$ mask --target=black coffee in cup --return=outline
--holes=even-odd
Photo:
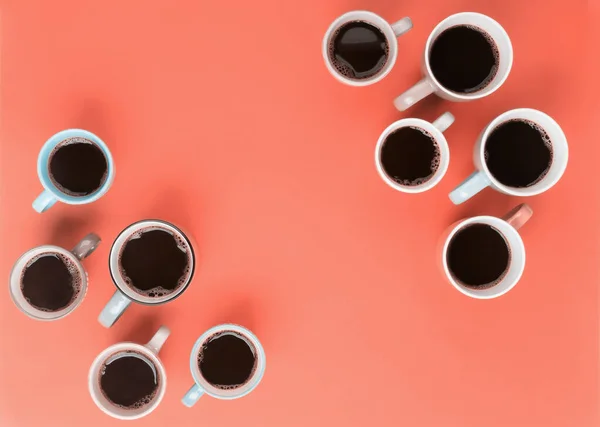
[[[189,244],[169,230],[157,226],[153,226],[136,231],[131,235],[123,246],[119,255],[119,261],[120,273],[127,284],[138,293],[146,297],[161,297],[171,294],[189,282],[191,271],[191,249]]]
[[[381,164],[387,176],[399,184],[407,186],[416,186],[424,183],[433,177],[440,165],[441,154],[440,149],[433,136],[425,130],[418,127],[408,126],[397,129],[387,136],[382,146],[380,154]]]
[[[435,38],[430,49],[429,62],[432,73],[437,81],[448,90],[462,94],[470,94],[485,88],[494,79],[499,67],[499,51],[492,37],[480,28],[470,25],[458,25],[445,30]]]
[[[217,388],[224,389],[234,389],[244,385],[252,376],[255,371],[257,363],[256,350],[249,340],[237,332],[229,331],[224,332],[220,332],[210,337],[203,345],[198,356],[198,366],[203,377],[212,385]]]
[[[486,164],[492,176],[504,185],[517,188],[524,188],[536,184],[545,177],[550,168],[553,158],[553,152],[550,137],[540,126],[530,120],[517,119],[502,123],[492,130],[485,143],[484,154]]]
[[[361,21],[352,21],[342,25],[334,33],[330,40],[328,49],[331,63],[340,74],[348,78],[358,80],[371,78],[379,73],[384,67],[388,60],[389,52],[389,47],[387,39],[381,30],[372,24]]]
[[[81,278],[79,270],[72,260],[59,253],[48,252],[37,255],[28,262],[21,275],[21,291],[24,297],[31,305],[40,310],[50,312],[58,311],[68,306],[75,300],[81,289]]]
[[[447,252],[447,264],[451,274],[459,283],[465,286],[477,289],[484,289],[494,286],[502,280],[508,271],[511,259],[511,253],[505,237],[495,228],[486,224],[470,224],[456,232],[449,244]]]
[[[80,137],[73,137],[63,141],[55,147],[49,157],[49,167],[50,179],[59,190],[66,194],[77,197],[87,196],[99,190],[106,181],[108,169],[106,157],[101,149],[93,141]]]
[[[159,388],[160,377],[156,368],[153,363],[142,354],[132,351],[124,351],[111,356],[107,360],[103,365],[100,371],[99,378],[100,388],[104,396],[115,405],[125,409],[137,409],[142,408],[152,402]]]

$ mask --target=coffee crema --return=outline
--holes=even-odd
[[[205,380],[215,387],[223,390],[234,389],[243,386],[253,375],[256,369],[257,363],[256,349],[249,340],[239,333],[231,331],[224,331],[215,334],[208,338],[202,346],[198,355],[197,363],[200,371]]]
[[[94,193],[100,189],[106,181],[108,174],[108,164],[107,159],[102,150],[91,140],[80,137],[73,137],[63,141],[54,148],[49,157],[48,168],[51,181],[59,190],[68,195],[78,197],[83,197]]]
[[[28,262],[21,275],[21,291],[27,302],[37,309],[48,312],[54,312],[68,307],[76,298],[81,291],[82,279],[78,268],[72,260],[61,254],[54,252],[47,252],[35,256]]]
[[[161,380],[157,369],[147,357],[135,351],[123,351],[113,355],[104,362],[99,373],[99,385],[103,395],[113,404],[124,409],[139,409],[151,403],[156,396]]]
[[[506,276],[511,260],[511,254],[508,243],[502,233],[494,227],[483,223],[468,224],[456,232],[449,244],[447,252],[447,264],[451,274],[457,281],[465,286],[477,289],[487,289],[497,284]]]
[[[389,45],[387,39],[381,30],[372,24],[362,21],[352,21],[344,24],[336,30],[330,39],[328,49],[330,61],[336,70],[342,75],[347,78],[358,80],[368,79],[378,74],[387,63],[389,55]]]
[[[151,226],[137,231],[130,236],[121,249],[119,256],[119,265],[120,273],[127,285],[142,296],[154,298],[166,296],[176,291],[189,282],[192,268],[192,256],[190,244],[169,230],[156,226]]]
[[[417,186],[429,181],[439,169],[441,158],[440,148],[432,135],[422,128],[411,126],[406,126],[395,130],[386,137],[381,148],[380,155],[381,164],[387,176],[398,184],[409,186]]]

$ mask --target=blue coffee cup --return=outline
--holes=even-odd
[[[94,202],[104,195],[109,189],[114,179],[115,171],[114,163],[110,152],[107,146],[99,137],[88,131],[77,129],[70,129],[59,132],[48,139],[42,148],[38,157],[37,168],[38,176],[42,185],[45,189],[34,201],[32,206],[37,212],[41,213],[46,211],[58,201],[68,204],[76,205]],[[50,176],[49,165],[50,158],[56,147],[65,141],[73,138],[83,138],[95,144],[102,152],[106,158],[107,166],[106,178],[99,188],[91,194],[83,196],[77,196],[69,194],[57,187]]]
[[[218,399],[229,400],[239,398],[248,394],[256,388],[262,379],[266,366],[266,359],[265,352],[258,338],[250,331],[244,327],[232,324],[221,324],[210,329],[203,333],[196,342],[192,350],[190,358],[190,369],[195,383],[189,390],[182,399],[182,403],[187,407],[191,407],[205,394]],[[252,350],[255,357],[255,366],[249,378],[242,384],[231,386],[222,387],[218,385],[210,383],[203,375],[200,369],[199,362],[201,358],[201,353],[207,344],[213,339],[223,335],[235,335],[239,338],[244,340]]]

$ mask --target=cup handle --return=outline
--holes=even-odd
[[[449,197],[454,204],[458,205],[466,201],[490,185],[489,179],[480,171],[475,171],[449,194]]]
[[[32,204],[33,209],[39,213],[43,213],[44,212],[54,205],[57,201],[56,197],[48,190],[44,190],[34,201]]]
[[[399,110],[403,112],[421,100],[428,96],[434,92],[434,88],[427,77],[425,77],[412,87],[399,96],[394,100],[394,106]]]
[[[187,407],[191,407],[201,398],[204,393],[203,389],[199,386],[196,384],[194,384],[185,395],[182,399],[182,403]]]
[[[506,214],[502,219],[508,223],[517,230],[521,228],[533,215],[533,210],[528,204],[524,203],[519,205]]]
[[[413,25],[411,18],[407,17],[405,17],[391,25],[393,31],[397,37],[398,37],[412,29]]]
[[[162,347],[169,336],[171,332],[169,328],[165,326],[161,326],[155,334],[151,339],[145,346],[155,354],[158,355]]]
[[[88,257],[98,246],[101,242],[100,237],[94,233],[90,233],[83,238],[71,251],[80,261]]]
[[[103,325],[104,327],[109,328],[120,318],[132,301],[126,296],[121,292],[117,290],[103,309],[98,318],[99,323]]]
[[[445,112],[435,120],[432,124],[433,126],[443,133],[444,132],[454,123],[455,119],[455,117],[449,112]]]

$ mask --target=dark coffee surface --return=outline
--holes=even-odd
[[[85,143],[79,142],[75,142],[59,145],[57,149],[53,152],[50,158],[50,173],[52,181],[57,184],[57,187],[68,194],[75,196],[85,196],[93,193],[101,187],[106,179],[107,167],[107,160],[100,148],[89,141]],[[83,141],[88,141],[84,139],[77,139]]]
[[[21,281],[21,287],[24,297],[34,306],[40,309],[50,311],[56,311],[69,305],[75,294],[75,279],[66,264],[58,255],[52,254],[43,254],[38,258],[24,270]]]
[[[443,31],[434,41],[431,47],[429,57],[430,66],[434,76],[441,85],[452,91],[462,93],[472,93],[484,88],[494,77],[498,68],[498,54],[496,46],[488,35],[472,26],[455,26]]]
[[[398,183],[405,185],[417,185],[427,181],[438,170],[440,159],[440,151],[438,146],[431,135],[420,129],[411,127],[403,127],[390,134],[386,139],[382,147],[380,155],[383,167],[387,175]]]
[[[389,48],[388,43],[383,33],[376,27],[365,22],[357,21],[344,24],[337,30],[332,39],[332,50],[330,47],[330,52],[333,64],[339,72],[349,78],[362,79],[368,78],[377,74],[384,66],[387,61],[389,53]]]
[[[113,403],[120,406],[133,409],[141,407],[146,404],[150,403],[158,387],[158,380],[154,370],[149,363],[137,356],[124,356],[104,365],[100,380],[100,386],[105,396]]]
[[[486,288],[493,285],[503,277],[508,268],[510,260],[510,251],[504,238],[494,227],[484,224],[475,224],[464,227],[456,233],[449,245],[447,253],[447,261],[450,271],[457,280],[466,286]]]
[[[234,333],[225,333],[210,339],[203,348],[199,356],[199,367],[203,376],[209,383],[222,388],[228,388],[244,384],[251,376],[254,370],[256,359],[253,350],[250,346],[247,341],[239,337]]]
[[[553,156],[548,136],[535,124],[529,121],[511,120],[500,125],[493,130],[488,137],[485,147],[485,155],[486,163],[492,175],[502,184],[513,187],[521,188],[533,185],[545,176],[551,164]]]
[[[171,291],[178,287],[188,267],[188,256],[178,246],[178,242],[172,233],[158,229],[152,229],[142,232],[140,237],[129,239],[122,250],[120,263],[125,276],[130,280],[130,284],[141,291],[149,291],[155,288],[161,288],[167,291]],[[148,296],[163,296],[151,294]]]

